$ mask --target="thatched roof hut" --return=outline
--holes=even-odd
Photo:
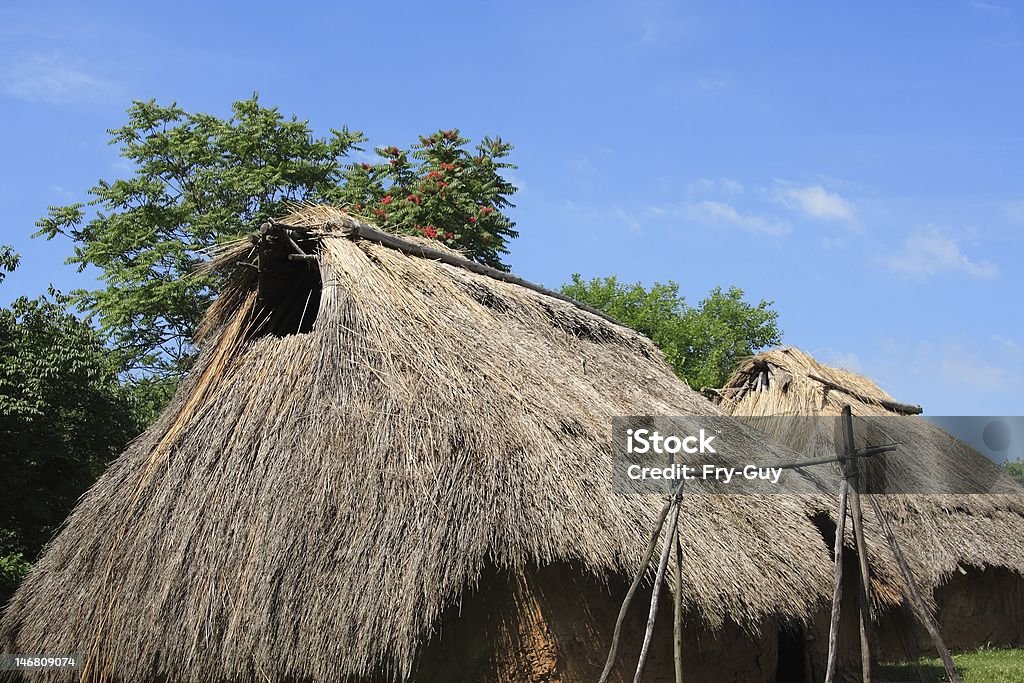
[[[447,637],[442,625],[488,576],[518,576],[564,566],[598,583],[635,572],[662,502],[658,497],[617,495],[610,489],[610,423],[613,415],[716,415],[722,412],[677,379],[650,340],[550,293],[434,259],[421,241],[361,239],[354,219],[336,209],[309,206],[282,220],[285,226],[225,249],[211,264],[227,281],[202,330],[203,350],[192,372],[160,419],[119,457],[82,500],[7,607],[0,624],[0,650],[40,653],[80,653],[85,681],[317,681],[413,677],[429,668],[423,648]],[[752,635],[767,624],[810,619],[831,595],[831,559],[806,500],[794,496],[687,496],[680,521],[687,544],[684,577],[687,624],[710,632],[736,624]],[[792,456],[751,429],[739,457],[767,464]],[[607,640],[588,652],[587,676],[600,668]]]
[[[840,415],[844,405],[850,405],[855,416],[865,416],[875,444],[899,442],[899,452],[884,459],[884,478],[904,493],[875,496],[879,506],[892,522],[916,578],[942,610],[942,586],[962,586],[976,604],[959,621],[974,619],[971,635],[982,643],[1024,640],[1024,491],[988,458],[920,416],[920,406],[898,402],[873,381],[854,372],[824,365],[796,347],[786,347],[765,352],[744,361],[717,396],[717,402],[722,408],[800,452],[834,450],[837,433],[831,421],[816,418]],[[890,556],[870,509],[865,515],[872,565]],[[994,574],[1006,580],[998,591],[987,582]],[[946,623],[949,630],[963,630],[963,624]],[[878,463],[867,463],[869,479]],[[834,508],[820,511],[834,519]],[[956,598],[962,613],[965,598]],[[1005,628],[995,624],[1002,616]]]

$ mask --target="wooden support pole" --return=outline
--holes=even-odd
[[[863,529],[863,520],[860,499],[861,476],[857,462],[851,407],[847,404],[842,411],[846,459],[843,463],[843,471],[850,481],[849,503],[858,558],[859,580],[858,601],[860,616],[860,632],[862,675],[862,683],[871,683],[872,679],[871,619],[870,604],[870,575],[868,563],[868,554]]]
[[[656,620],[661,586],[663,582],[670,554],[676,538],[680,501],[677,488],[671,499],[671,509],[670,514],[672,519],[664,540],[662,551],[653,587],[647,624],[633,683],[641,683]]]
[[[836,666],[838,655],[838,638],[842,597],[843,557],[843,552],[847,513],[848,482],[844,476],[840,481],[838,515],[834,548],[835,576],[828,646],[828,653],[825,683],[834,683]]]
[[[683,683],[682,664],[682,558],[683,549],[678,526],[675,536],[675,571],[676,577],[674,601],[674,629],[673,633],[674,639],[674,661],[675,683]]]
[[[905,557],[892,530],[877,503],[873,498],[869,498],[870,504],[888,544],[897,561],[905,584],[906,596],[911,607],[918,619],[928,632],[939,655],[943,662],[950,683],[963,683],[951,656],[941,637],[938,626],[927,609]]]
[[[640,584],[653,556],[662,529],[666,518],[672,506],[672,500],[668,499],[663,506],[658,519],[650,537],[644,556],[624,599],[617,618],[606,662],[598,683],[607,683],[615,663],[622,627],[631,602]]]

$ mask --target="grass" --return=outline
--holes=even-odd
[[[979,650],[952,655],[965,683],[1024,683],[1024,649],[979,649]],[[925,658],[912,662],[902,662],[883,665],[878,673],[878,680],[890,683],[916,683],[922,679],[918,677],[918,669],[927,683],[947,680],[942,662],[937,658]]]

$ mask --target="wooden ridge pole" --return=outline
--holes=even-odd
[[[858,558],[859,578],[858,600],[860,616],[860,633],[862,676],[863,683],[872,683],[872,659],[871,640],[872,630],[870,606],[870,575],[868,563],[868,554],[863,529],[863,519],[860,501],[860,490],[862,482],[858,463],[851,408],[848,404],[843,407],[842,414],[846,457],[843,462],[843,474],[850,479],[849,503]]]
[[[632,329],[600,310],[510,273],[498,270],[480,263],[414,242],[392,234],[381,231],[353,217],[345,215],[324,223],[322,227],[329,229],[336,229],[341,234],[351,239],[361,239],[374,242],[412,256],[437,261],[500,281],[517,285],[544,295],[570,304],[617,326],[635,333]],[[263,224],[261,231],[267,231],[273,228],[282,228],[292,231],[306,232],[317,228],[277,222]],[[297,254],[301,258],[305,258],[305,254]]]
[[[916,415],[920,414],[924,411],[920,405],[903,403],[887,399],[876,398],[856,392],[846,387],[828,380],[810,372],[807,376],[811,379],[816,381],[831,389],[844,393],[862,402],[870,404],[876,404],[892,411],[905,415]]]

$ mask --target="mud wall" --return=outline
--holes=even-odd
[[[460,605],[453,606],[443,618],[436,635],[420,653],[413,680],[425,683],[429,681],[519,683],[595,683],[603,668],[620,604],[629,584],[619,576],[606,582],[565,564],[555,564],[521,576],[492,570],[482,579],[478,590],[467,592]],[[778,633],[774,626],[766,626],[755,636],[728,622],[718,633],[709,632],[688,616],[684,633],[684,676],[687,683],[768,683],[776,679]],[[626,683],[632,679],[648,614],[650,587],[637,591],[621,640],[618,663],[611,681]],[[671,595],[664,592],[644,679],[648,683],[674,682]]]

